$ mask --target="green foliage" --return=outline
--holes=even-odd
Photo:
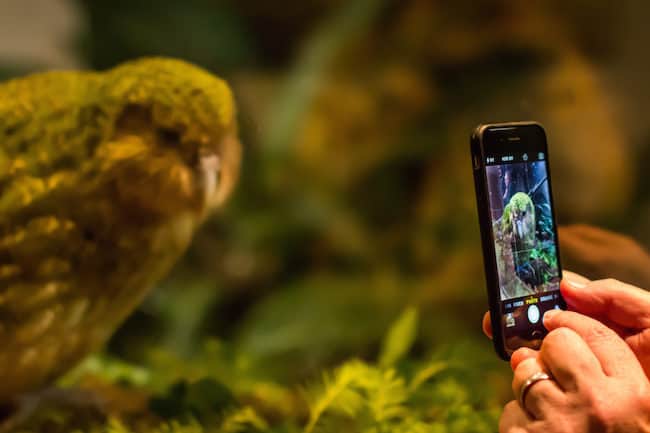
[[[233,407],[236,403],[234,397],[231,392],[227,387],[213,379],[209,378],[205,378],[193,383],[189,383],[185,381],[178,382],[171,386],[166,395],[154,397],[150,400],[150,408],[156,414],[166,419],[194,417],[198,419],[210,418],[211,414],[219,414]]]
[[[374,365],[358,360],[348,361],[332,373],[324,375],[322,384],[311,389],[310,417],[303,433],[348,431],[353,432],[489,432],[495,430],[498,410],[473,400],[471,392],[463,382],[462,375],[469,367],[443,361],[434,356],[430,361],[414,363],[407,369],[399,369],[393,364],[410,349],[410,344],[395,345],[400,336],[408,342],[416,326],[417,311],[408,308],[393,326],[387,336],[384,347],[392,349],[382,355],[383,364]]]
[[[535,203],[536,227],[537,231],[541,233],[543,237],[549,237],[553,235],[553,221],[551,208],[549,204],[545,202]]]
[[[99,354],[86,359],[75,369],[62,378],[59,383],[64,386],[70,386],[82,379],[84,375],[91,375],[99,377],[108,382],[137,386],[143,386],[149,383],[151,379],[150,371],[145,368],[128,363],[109,355],[103,354]]]
[[[544,241],[539,243],[535,248],[530,251],[530,261],[540,260],[546,264],[546,266],[542,271],[542,281],[545,282],[549,281],[552,277],[556,276],[558,267],[556,249],[554,243],[550,241]]]
[[[323,388],[310,406],[310,418],[304,433],[311,433],[324,415],[342,414],[364,424],[368,429],[401,421],[408,411],[403,404],[407,398],[407,389],[403,378],[398,376],[393,369],[383,370],[354,359],[340,367],[331,377],[326,375],[323,380]],[[359,431],[366,431],[365,427]]]
[[[245,406],[247,407],[240,408],[225,416],[220,429],[222,433],[244,433],[254,431],[266,431],[269,427],[265,420],[258,415],[251,407]]]
[[[42,431],[44,427],[55,433],[73,430],[92,433],[337,433],[431,433],[494,432],[505,385],[499,380],[502,364],[489,352],[469,342],[440,347],[425,357],[409,356],[417,339],[418,310],[407,306],[396,319],[384,337],[377,362],[355,358],[343,362],[337,367],[322,373],[321,381],[305,386],[284,386],[270,381],[263,366],[229,346],[213,340],[206,342],[201,351],[190,359],[181,359],[164,352],[152,353],[146,368],[134,366],[109,356],[92,357],[60,382],[73,396],[79,384],[103,383],[95,389],[99,398],[116,395],[147,395],[146,404],[134,411],[132,405],[112,407],[107,418],[96,414],[96,408],[45,402],[23,427],[24,432]]]
[[[194,419],[190,419],[184,422],[173,420],[152,428],[148,433],[206,433],[210,432],[221,433],[250,433],[267,431],[268,427],[265,421],[258,416],[253,409],[249,407],[245,407],[228,414],[224,418],[223,422],[216,428],[206,428]],[[112,418],[104,429],[92,433],[120,433],[134,433],[134,431],[118,419]]]
[[[227,414],[223,420],[216,428],[206,427],[194,419],[191,418],[182,422],[175,420],[163,423],[149,430],[149,433],[205,433],[209,432],[228,433],[250,433],[267,431],[268,426],[264,420],[258,416],[252,408],[248,407],[244,407]],[[106,426],[105,433],[133,433],[134,431],[117,419],[111,418]]]
[[[389,331],[384,343],[379,360],[379,365],[383,367],[393,365],[398,361],[408,354],[408,351],[411,347],[417,335],[418,313],[417,309],[412,307],[405,310]]]
[[[151,430],[151,433],[204,433],[205,430],[195,421],[191,421],[186,424],[182,424],[177,421],[171,421],[173,422],[163,424]],[[119,420],[115,419],[110,419],[107,427],[105,431],[107,433],[133,433],[133,431]]]

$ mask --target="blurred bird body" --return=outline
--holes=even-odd
[[[0,402],[21,393],[47,385],[78,362],[85,355],[101,346],[159,279],[165,275],[189,244],[192,234],[211,209],[223,201],[236,181],[240,157],[232,95],[226,83],[205,71],[183,62],[169,59],[145,59],[124,64],[106,72],[50,72],[16,79],[0,85]]]

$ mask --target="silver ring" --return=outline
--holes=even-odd
[[[533,374],[523,383],[520,389],[519,396],[518,400],[521,408],[528,413],[528,411],[525,406],[525,399],[528,392],[533,385],[538,382],[544,380],[553,380],[551,376],[544,372],[539,371]]]

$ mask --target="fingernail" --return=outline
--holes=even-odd
[[[589,281],[588,279],[578,274],[568,271],[564,271],[563,280],[566,284],[573,288],[580,289],[585,288]]]
[[[553,317],[561,312],[560,310],[552,309],[553,310],[549,310],[544,314],[543,319],[544,324],[547,320],[549,320],[553,318]]]
[[[564,278],[564,280],[566,283],[568,285],[573,288],[580,289],[582,289],[586,287],[586,284],[576,280],[574,280],[570,278]]]

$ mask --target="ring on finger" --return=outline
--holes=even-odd
[[[553,380],[549,374],[540,371],[533,374],[526,379],[521,386],[519,393],[518,401],[520,406],[524,411],[530,415],[529,411],[526,409],[525,402],[526,396],[531,387],[538,382],[545,380]]]

